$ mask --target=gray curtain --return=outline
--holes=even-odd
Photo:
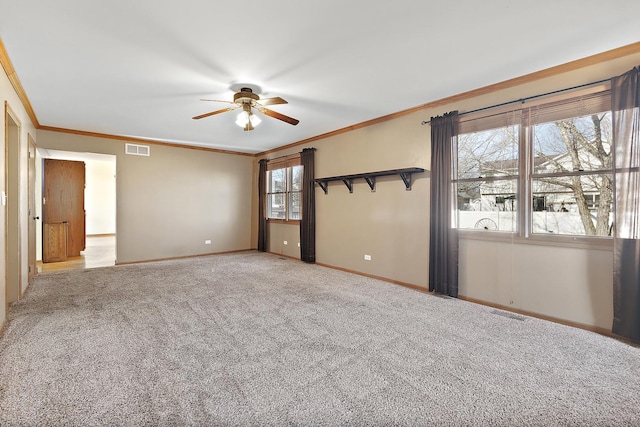
[[[638,80],[638,66],[632,70],[618,77],[612,78],[612,102],[615,178],[615,205],[614,264],[614,316],[612,332],[635,341],[640,341],[640,86]]]
[[[300,238],[301,260],[310,263],[315,263],[316,259],[315,246],[315,211],[314,158],[315,148],[304,148],[301,153],[301,163],[303,167],[302,198],[302,218],[300,222]]]
[[[454,111],[438,117],[431,117],[431,178],[429,269],[429,290],[454,297],[458,297],[458,233],[452,222],[453,210],[456,202],[452,185],[452,177],[455,171],[455,163],[451,162],[457,160],[458,112]]]
[[[264,159],[259,160],[258,193],[259,198],[258,203],[258,251],[266,252],[268,244],[267,231],[267,221],[265,209],[266,205],[266,180],[267,164],[268,160]]]

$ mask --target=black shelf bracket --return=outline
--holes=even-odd
[[[375,188],[376,178],[375,176],[370,176],[366,175],[363,177],[369,186],[371,190],[371,192],[375,192]]]
[[[322,189],[323,190],[326,195],[328,191],[328,183],[327,181],[323,181],[315,180]]]
[[[397,169],[364,173],[345,175],[313,179],[321,187],[325,194],[328,194],[328,183],[334,181],[342,181],[351,194],[353,191],[353,182],[355,179],[362,178],[366,181],[372,192],[375,192],[376,177],[397,175],[401,177],[407,191],[410,191],[412,186],[412,174],[425,172],[424,168],[407,168],[403,169]]]
[[[412,180],[411,173],[407,173],[401,172],[399,174],[405,185],[407,191],[409,191],[411,190]]]

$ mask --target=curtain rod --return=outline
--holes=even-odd
[[[294,153],[292,154],[284,155],[268,159],[262,159],[264,160],[271,161],[280,159],[282,158],[291,157],[301,154],[299,153]]]
[[[562,89],[518,99],[497,104],[472,110],[461,113],[458,115],[460,116],[473,113],[495,108],[507,105],[518,103],[523,103],[529,100],[564,92],[590,86],[612,81],[610,78],[584,84]],[[422,125],[430,124],[430,120],[426,120],[421,122],[421,126]]]
[[[270,161],[277,160],[283,158],[292,157],[303,154],[301,153],[303,152],[297,152],[299,153],[287,154],[289,155],[284,155],[269,159],[262,159],[265,160]],[[307,147],[309,148],[304,148],[303,151],[306,150],[311,150],[315,151],[317,150],[313,147]]]

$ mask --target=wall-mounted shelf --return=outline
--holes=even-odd
[[[397,169],[364,173],[346,175],[330,177],[320,178],[313,180],[321,187],[326,195],[328,192],[328,183],[334,181],[342,181],[351,194],[353,191],[353,181],[360,178],[364,179],[373,193],[375,191],[376,177],[397,175],[400,176],[404,183],[407,191],[411,190],[412,182],[412,174],[417,173],[421,173],[425,171],[423,168],[406,168],[404,169]]]

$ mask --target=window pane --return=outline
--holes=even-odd
[[[268,187],[267,192],[271,193],[278,192],[286,192],[286,174],[285,176],[286,168],[276,169],[268,171]]]
[[[518,175],[518,145],[519,125],[498,128],[458,135],[458,179]]]
[[[290,181],[291,185],[290,191],[301,191],[302,187],[303,166],[294,166],[290,167],[291,177]]]
[[[267,200],[267,217],[270,218],[282,219],[286,219],[285,193],[281,193],[277,194],[269,194]]]
[[[533,196],[532,229],[534,233],[597,236],[610,236],[611,226],[613,218],[612,205],[612,174],[606,174],[545,178],[533,179]]]
[[[514,232],[517,230],[517,204],[516,195],[517,181],[513,179],[488,182],[484,181],[463,182],[457,184],[457,201],[458,229],[478,229],[482,230]]]
[[[301,192],[290,192],[289,195],[289,219],[296,220],[301,219]]]
[[[533,126],[534,173],[551,173],[573,171],[593,171],[610,169],[612,164],[611,159],[611,112],[589,115],[540,124]]]

